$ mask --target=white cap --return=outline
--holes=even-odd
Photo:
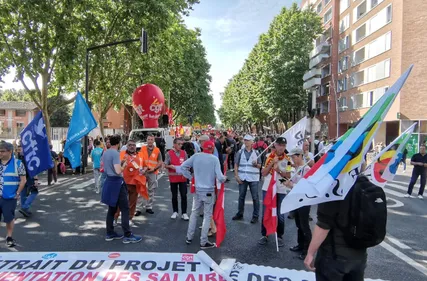
[[[254,139],[251,135],[248,134],[244,136],[244,140],[251,141]]]

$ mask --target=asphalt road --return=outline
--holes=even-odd
[[[68,176],[61,178],[59,184],[41,191],[33,206],[33,218],[25,219],[17,212],[17,219],[14,237],[19,245],[12,249],[5,247],[4,238],[0,238],[0,251],[107,251],[140,252],[171,252],[196,253],[199,249],[197,239],[189,246],[184,243],[188,223],[180,219],[171,220],[171,197],[166,176],[160,179],[155,204],[154,215],[145,214],[135,219],[134,233],[143,236],[143,242],[131,245],[124,245],[120,241],[104,242],[106,207],[99,202],[101,196],[94,193],[92,174],[80,176]],[[395,182],[386,187],[389,206],[388,235],[384,243],[370,250],[366,277],[374,279],[407,281],[427,280],[427,239],[425,234],[427,230],[427,200],[411,199],[403,198],[409,181],[410,171],[402,175],[400,170]],[[207,250],[207,253],[218,262],[225,258],[236,258],[239,262],[300,270],[304,269],[303,264],[288,248],[296,244],[296,228],[293,220],[286,219],[285,246],[277,253],[272,239],[268,245],[262,247],[257,243],[260,236],[260,223],[250,224],[252,209],[252,201],[248,191],[245,220],[236,222],[231,220],[237,210],[238,188],[230,172],[229,174],[230,182],[226,184],[226,208],[227,236],[220,248]],[[312,217],[315,218],[315,206],[312,210]],[[191,195],[189,195],[189,208],[191,208]],[[414,192],[418,191],[417,184]],[[198,230],[196,237],[201,234]],[[1,232],[5,232],[4,226]]]

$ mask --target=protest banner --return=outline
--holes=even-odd
[[[300,271],[281,268],[277,268],[262,266],[245,264],[236,262],[230,272],[230,277],[235,281],[314,281],[316,280],[314,272]],[[382,281],[384,280],[379,280],[365,279],[365,281]]]
[[[0,280],[17,281],[221,281],[225,280],[215,272],[195,254],[173,253],[140,253],[118,252],[65,252],[51,253],[29,252],[17,252],[0,254]]]

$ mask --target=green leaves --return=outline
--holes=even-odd
[[[284,122],[291,121],[305,109],[307,104],[307,95],[303,89],[303,76],[309,65],[309,53],[313,47],[312,42],[322,30],[321,19],[311,10],[301,11],[295,3],[288,9],[284,7],[280,14],[273,20],[267,33],[262,34],[239,73],[232,78],[226,87],[223,97],[223,102],[219,114],[222,122],[228,126],[246,126],[254,124],[267,124],[274,119]]]

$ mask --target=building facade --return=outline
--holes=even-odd
[[[33,119],[35,115],[39,111],[35,103],[31,102],[24,102],[4,101],[0,101],[0,139],[15,139],[19,134]]]
[[[414,122],[418,122],[418,127],[411,140],[410,154],[416,151],[420,143],[427,141],[427,76],[424,72],[424,67],[427,63],[427,28],[427,1],[423,0],[303,0],[300,6],[304,9],[312,6],[322,19],[324,26],[324,32],[314,43],[314,48],[310,55],[309,71],[304,75],[304,88],[316,96],[317,117],[322,123],[322,134],[327,135],[331,138],[341,135],[359,119],[373,105],[410,65],[414,63],[414,68],[408,80],[388,113],[375,138],[375,142],[389,143]]]
[[[125,107],[126,106],[122,106],[118,111],[113,108],[110,108],[107,113],[105,118],[102,121],[102,125],[106,132],[108,132],[111,134],[117,133],[120,134],[122,133],[129,134],[132,128],[132,119],[130,114],[133,110],[133,108],[129,106]],[[100,123],[99,116],[97,112],[93,111],[93,114],[97,122]]]

